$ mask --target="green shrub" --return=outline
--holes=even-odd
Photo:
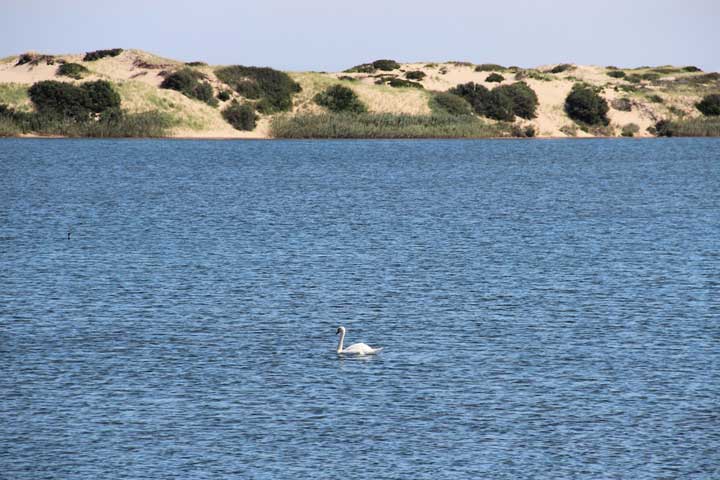
[[[513,137],[524,138],[530,138],[535,137],[537,132],[536,129],[533,125],[522,126],[514,123],[511,127],[511,134]]]
[[[363,64],[360,64],[345,70],[344,72],[349,73],[374,73],[376,70],[372,63],[367,63]]]
[[[569,117],[577,121],[583,122],[590,125],[609,125],[609,120],[607,114],[609,108],[606,100],[599,95],[592,87],[581,83],[576,83],[566,98],[565,103],[565,110]]]
[[[659,79],[662,76],[658,73],[654,72],[648,72],[644,73],[640,76],[642,80],[650,81],[654,81]]]
[[[677,73],[681,73],[682,71],[683,70],[673,67],[657,67],[653,69],[653,73],[654,72],[661,75],[665,75]]]
[[[496,86],[496,90],[500,90],[512,100],[513,104],[512,108],[514,115],[527,119],[531,119],[536,117],[536,110],[539,103],[537,95],[527,83],[523,82],[517,82],[511,85]]]
[[[200,72],[188,68],[184,68],[167,76],[160,85],[161,88],[176,90],[188,97],[202,101],[207,104],[216,107],[218,103],[214,96],[212,87],[208,82],[203,80],[207,77]]]
[[[218,100],[222,101],[226,101],[230,99],[231,98],[231,94],[230,92],[226,90],[223,90],[218,92],[217,96],[216,96]]]
[[[660,96],[656,94],[652,94],[647,97],[650,102],[655,103],[664,103],[664,99]]]
[[[209,65],[205,62],[199,61],[192,61],[190,62],[186,62],[185,65],[189,67],[198,67],[207,66]]]
[[[682,69],[686,72],[701,72],[703,71],[699,68],[695,66],[687,66]]]
[[[520,82],[510,85],[499,86],[491,91],[481,85],[472,82],[459,85],[448,91],[465,99],[473,108],[476,113],[501,121],[513,121],[515,115],[525,118],[534,118],[538,100],[537,95],[526,83]]]
[[[720,115],[720,94],[711,94],[704,97],[701,101],[696,104],[696,108],[702,112],[706,116],[715,116]]]
[[[714,116],[710,117],[704,117],[678,121],[662,120],[656,123],[655,128],[655,134],[660,137],[720,137],[720,117]]]
[[[257,118],[254,107],[249,103],[239,104],[237,101],[233,101],[229,106],[222,111],[222,115],[225,120],[232,125],[235,129],[245,131],[250,131],[255,129]]]
[[[506,136],[510,135],[509,127],[504,124],[489,125],[476,117],[468,115],[460,116],[433,115],[381,114],[364,113],[360,114],[328,113],[322,114],[279,115],[272,119],[271,127],[272,135],[277,138],[480,138]]]
[[[425,72],[421,71],[410,71],[405,73],[405,77],[410,80],[416,80],[420,81],[424,79],[426,76]]]
[[[119,109],[121,102],[120,95],[115,91],[109,82],[101,80],[81,84],[80,88],[87,94],[89,101],[86,107],[94,113],[101,113],[113,109]]]
[[[471,115],[473,112],[471,105],[464,98],[449,92],[435,92],[430,99],[430,106],[432,111],[437,114],[458,115]]]
[[[292,96],[301,90],[301,86],[285,73],[268,67],[257,67],[236,65],[217,69],[216,73],[217,78],[232,88],[239,94],[250,99],[260,99],[265,113],[270,113],[292,109]]]
[[[477,72],[496,71],[504,71],[507,69],[506,68],[500,65],[496,64],[480,64],[475,67],[475,71]]]
[[[49,80],[35,83],[28,91],[31,100],[39,113],[47,116],[66,117],[78,120],[87,119],[93,113],[103,113],[120,107],[121,100],[119,94],[114,90],[109,82],[102,80],[87,82],[78,86],[63,82]]]
[[[338,112],[359,113],[364,112],[368,109],[359,99],[355,92],[350,88],[340,85],[333,85],[314,97],[314,101],[318,104],[325,107],[332,112]]]
[[[566,125],[562,126],[559,130],[563,133],[568,136],[575,137],[577,136],[578,127],[574,124],[570,124],[572,125]]]
[[[549,70],[549,73],[555,74],[564,72],[574,68],[575,67],[571,64],[560,64],[556,66]]]
[[[628,112],[632,110],[632,101],[626,97],[621,98],[612,100],[611,105],[616,110]]]
[[[629,123],[629,124],[624,125],[621,132],[621,135],[625,137],[632,137],[637,133],[638,133],[640,129],[638,125],[633,123]]]
[[[108,56],[113,57],[117,56],[123,52],[123,49],[119,48],[114,49],[98,50],[97,51],[87,52],[84,57],[82,61],[95,61]]]
[[[614,78],[622,78],[626,77],[626,73],[624,71],[620,70],[611,70],[607,72],[607,75]]]
[[[523,69],[518,71],[515,75],[515,80],[522,80],[526,78],[529,78],[542,81],[553,81],[554,78],[550,75],[546,73],[540,72],[535,69]]]
[[[513,100],[507,95],[503,89],[495,88],[486,96],[483,108],[485,116],[498,120],[512,122],[514,119]]]
[[[380,59],[373,62],[372,61],[372,65],[376,70],[389,71],[401,68],[400,67],[400,64],[393,60],[387,59]]]
[[[339,78],[337,79],[343,81],[347,81],[356,82],[357,80],[357,78],[350,76],[345,75],[337,77]]]
[[[423,89],[423,84],[399,78],[391,78],[387,83],[389,86],[397,88],[403,88],[407,87]]]
[[[460,84],[451,89],[447,92],[456,95],[466,100],[472,107],[474,111],[481,115],[485,114],[484,106],[486,99],[489,94],[489,90],[482,85],[472,82],[464,84]]]
[[[80,79],[90,72],[86,67],[79,64],[73,63],[65,63],[60,65],[56,73],[61,76],[66,76],[75,79]]]
[[[505,77],[497,73],[491,73],[486,77],[485,81],[488,82],[494,82],[498,83],[504,81]]]

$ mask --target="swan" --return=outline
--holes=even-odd
[[[340,334],[339,345],[338,343],[337,352],[339,354],[347,354],[366,355],[379,353],[382,349],[382,347],[377,348],[373,348],[363,343],[356,343],[351,345],[346,348],[343,348],[343,344],[346,332],[346,328],[340,325],[337,329],[336,334]]]

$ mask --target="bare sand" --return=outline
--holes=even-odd
[[[271,138],[270,117],[262,115],[255,130],[246,133],[234,129],[222,118],[220,111],[228,102],[221,102],[220,108],[214,108],[174,91],[158,88],[165,74],[181,67],[185,63],[137,50],[127,50],[115,57],[108,57],[92,62],[83,62],[81,54],[55,55],[55,63],[50,65],[41,60],[37,65],[17,65],[17,56],[0,60],[0,84],[30,85],[38,81],[51,79],[70,82],[74,80],[56,74],[60,61],[80,63],[91,71],[86,80],[103,79],[115,82],[121,95],[123,108],[133,112],[159,110],[170,114],[180,122],[171,135],[181,138]],[[353,76],[357,82],[342,82],[353,89],[371,112],[385,113],[430,114],[429,100],[432,91],[445,91],[459,84],[473,82],[481,84],[491,89],[498,85],[515,83],[516,72],[504,70],[497,71],[506,79],[499,83],[486,82],[490,71],[475,71],[474,65],[447,62],[443,63],[407,63],[392,72],[378,72],[402,78],[408,71],[422,71],[427,75],[420,81],[425,89],[397,88],[375,84],[376,78],[372,74],[299,72],[289,74],[303,87],[303,91],[295,96],[292,114],[301,113],[315,113],[324,111],[312,100],[316,93],[339,81],[338,77]],[[576,128],[564,111],[565,98],[575,82],[580,81],[604,86],[603,95],[609,103],[629,95],[612,87],[623,82],[608,76],[606,68],[594,66],[576,66],[559,74],[545,74],[554,64],[533,69],[537,76],[521,78],[536,92],[539,99],[537,118],[530,120],[517,120],[522,125],[535,125],[538,137],[593,136]],[[640,130],[635,136],[651,136],[646,129],[668,114],[669,105],[655,104],[643,97],[631,96],[631,111],[622,111],[612,107],[608,113],[613,134],[619,135],[623,126],[634,123]],[[692,116],[697,96],[689,95],[672,97],[673,107]],[[229,89],[214,76],[213,67],[199,67],[216,91]],[[29,102],[25,99],[25,108],[30,108]]]

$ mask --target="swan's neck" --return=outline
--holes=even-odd
[[[345,331],[341,331],[340,336],[338,347],[337,349],[337,353],[342,353],[344,340],[345,335]]]

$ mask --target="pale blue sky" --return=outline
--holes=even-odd
[[[716,52],[720,41],[720,0],[547,0],[543,1],[521,0],[433,0],[356,0],[346,3],[340,0],[260,0],[256,1],[148,0],[0,0],[0,57],[31,50],[53,53],[75,53],[104,48],[138,48],[185,61],[200,60],[215,64],[265,65],[288,70],[337,70],[379,58],[391,58],[401,61],[433,61],[456,60],[526,66],[563,62],[626,66],[671,64],[696,65],[706,70],[720,71],[720,55]]]

